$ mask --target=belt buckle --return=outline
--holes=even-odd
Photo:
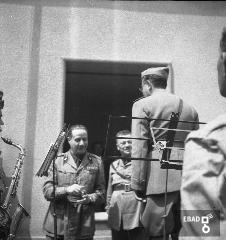
[[[124,187],[125,192],[129,192],[131,190],[131,186],[130,183],[126,183],[125,182]]]

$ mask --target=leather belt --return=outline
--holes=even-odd
[[[119,184],[113,185],[113,191],[125,190],[123,191],[127,192],[132,191],[131,184],[129,183],[121,183]]]

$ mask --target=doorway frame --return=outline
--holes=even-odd
[[[64,122],[65,118],[66,91],[66,81],[67,73],[82,74],[97,74],[102,75],[100,74],[107,75],[107,74],[114,75],[125,75],[136,76],[140,79],[140,72],[149,67],[160,67],[169,66],[169,74],[167,86],[168,91],[174,94],[174,73],[173,69],[172,62],[143,62],[127,61],[105,60],[84,59],[68,58],[63,58],[63,73],[64,77],[63,86],[64,95],[62,113],[62,123]],[[141,70],[136,73],[136,69],[133,69],[134,66],[139,66],[136,68]],[[87,65],[91,65],[88,68]],[[130,67],[128,72],[128,66]],[[131,69],[133,71],[131,74]]]

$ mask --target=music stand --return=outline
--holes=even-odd
[[[57,157],[59,149],[61,145],[64,141],[68,131],[69,125],[66,124],[65,123],[59,134],[54,144],[51,144],[51,145],[43,163],[39,170],[36,174],[36,176],[40,177],[45,176],[49,176],[48,171],[51,164],[52,162],[52,171],[53,177],[52,175],[53,187],[53,208],[54,226],[54,240],[57,240],[57,224],[56,207],[56,203],[55,205],[56,198],[55,194],[56,190],[56,180],[55,161]]]
[[[128,139],[144,140],[153,141],[153,150],[159,150],[159,159],[141,158],[137,158],[119,157],[122,159],[138,160],[153,161],[160,161],[160,168],[166,169],[166,175],[164,207],[164,215],[162,216],[164,220],[164,240],[166,240],[166,212],[167,196],[168,174],[168,169],[182,170],[182,160],[170,160],[171,149],[175,149],[184,150],[184,148],[178,147],[173,147],[175,140],[175,136],[176,132],[180,131],[187,132],[192,132],[189,130],[177,129],[178,122],[186,123],[203,124],[207,124],[203,122],[189,121],[185,121],[179,120],[180,115],[180,111],[177,113],[172,112],[170,119],[157,119],[151,118],[153,119],[133,117],[123,116],[114,116],[110,115],[109,120],[106,137],[104,157],[115,160],[119,158],[118,156],[106,156],[106,151],[109,140],[109,129],[111,125],[110,123],[113,118],[124,118],[139,119],[146,120],[150,123],[152,120],[161,121],[168,121],[169,123],[168,128],[160,128],[150,127],[151,138],[134,138],[132,137]],[[165,139],[158,140],[154,135],[154,130],[167,130],[166,137]],[[116,140],[121,138],[125,139],[125,137],[117,137]],[[184,141],[178,141],[181,142],[184,144]]]

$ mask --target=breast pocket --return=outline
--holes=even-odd
[[[74,172],[70,172],[62,171],[58,170],[57,174],[58,180],[58,186],[65,186],[73,184],[75,181],[75,174]]]
[[[80,174],[80,184],[83,185],[89,185],[90,187],[95,185],[96,179],[96,177],[98,173],[98,169],[96,168],[87,168],[83,170]]]

